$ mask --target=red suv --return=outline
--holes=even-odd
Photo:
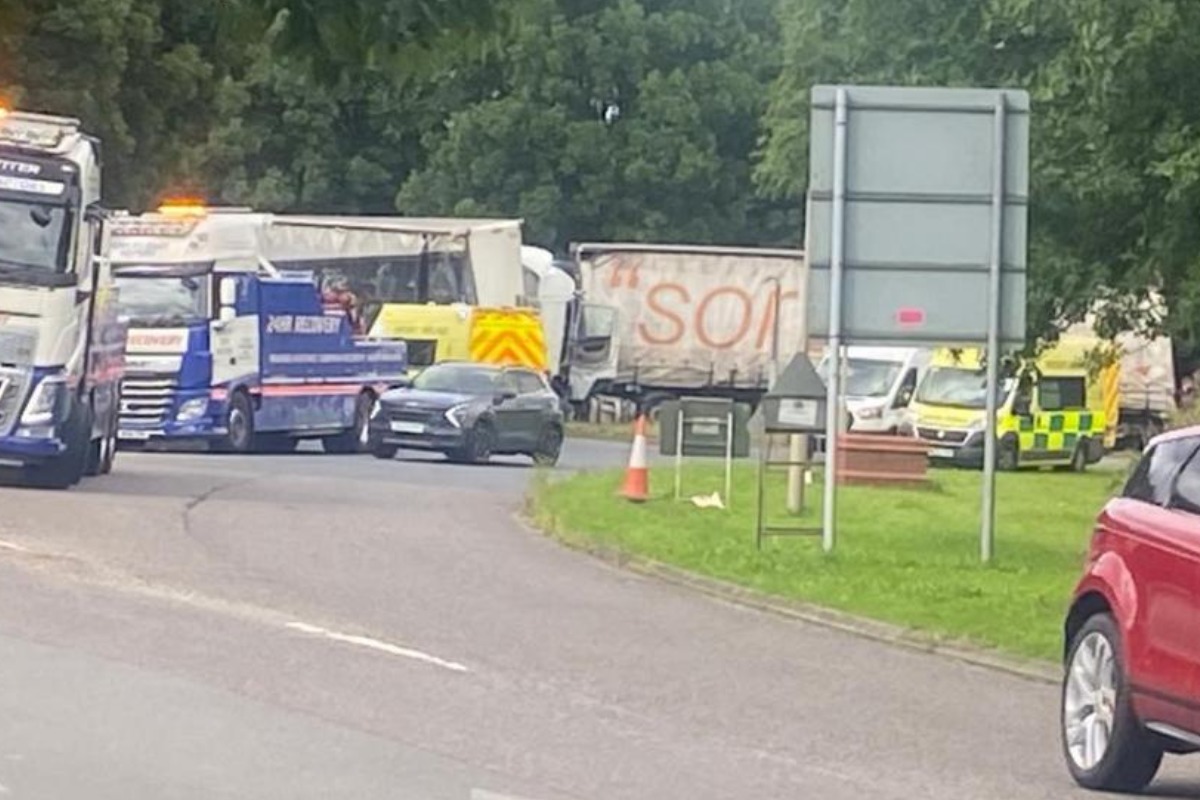
[[[1068,767],[1077,783],[1089,788],[1114,791],[1139,791],[1151,782],[1165,753],[1190,753],[1200,749],[1200,555],[1200,426],[1161,435],[1151,442],[1119,497],[1109,500],[1097,520],[1086,565],[1065,624],[1066,664],[1061,710],[1062,743]]]

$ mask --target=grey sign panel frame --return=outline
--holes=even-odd
[[[1003,103],[1004,194],[1001,220],[1000,341],[1004,347],[1021,347],[1025,341],[1028,220],[1029,98],[1024,90],[817,86],[812,89],[807,246],[809,263],[808,328],[810,335],[825,336],[830,329],[834,239],[836,95],[840,89],[846,98],[842,259],[842,343],[885,346],[984,345],[988,338],[996,103]]]

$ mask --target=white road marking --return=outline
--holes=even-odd
[[[4,785],[0,783],[0,795],[5,795],[10,794],[10,790]]]
[[[0,549],[8,550],[13,552],[22,553],[30,553],[31,551],[27,548],[18,544],[4,540],[0,540]]]
[[[352,644],[392,655],[408,658],[430,664],[456,672],[469,672],[468,668],[460,663],[444,660],[430,654],[367,637],[341,633],[301,622],[290,622],[285,626],[289,629],[308,634],[320,636],[335,641]]]

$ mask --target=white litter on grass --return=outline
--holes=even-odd
[[[691,502],[698,508],[707,508],[724,509],[725,506],[718,491],[710,495],[699,495],[691,497]]]

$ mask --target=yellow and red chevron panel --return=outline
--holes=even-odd
[[[503,309],[475,308],[473,315],[470,339],[471,360],[486,363],[513,366],[522,366],[544,372],[547,368],[548,360],[544,331],[539,316],[533,311],[526,309]]]

